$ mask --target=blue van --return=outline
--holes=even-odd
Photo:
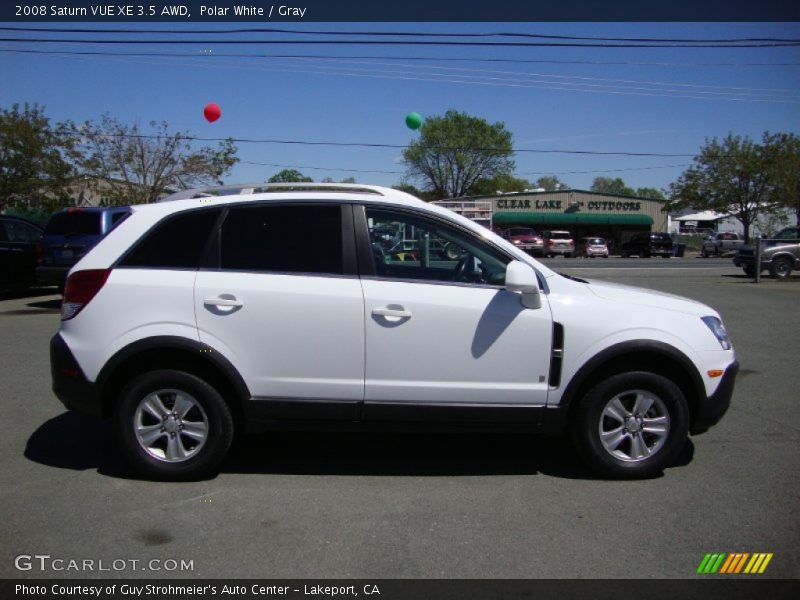
[[[42,246],[37,271],[37,281],[43,285],[55,285],[62,291],[69,270],[94,246],[117,225],[130,215],[131,211],[129,207],[88,207],[86,208],[67,208],[52,215],[45,226],[41,242]]]

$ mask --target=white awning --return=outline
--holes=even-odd
[[[728,217],[729,215],[724,214],[713,211],[704,211],[702,212],[681,216],[671,219],[675,221],[714,221]]]

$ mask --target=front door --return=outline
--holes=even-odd
[[[369,232],[374,275],[362,277],[365,301],[366,344],[365,415],[376,414],[369,406],[391,405],[494,406],[545,406],[547,398],[552,331],[551,313],[545,295],[540,309],[523,308],[519,295],[504,290],[505,268],[512,259],[475,234],[421,214],[392,209],[366,207],[366,226]],[[414,416],[413,408],[405,413]]]

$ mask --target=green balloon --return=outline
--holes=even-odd
[[[421,126],[422,122],[422,118],[420,114],[416,112],[411,112],[406,116],[405,120],[407,127],[413,130],[417,129]]]

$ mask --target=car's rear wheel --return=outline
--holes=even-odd
[[[755,268],[751,266],[747,266],[743,267],[743,270],[746,275],[751,277],[755,276]]]
[[[681,391],[673,382],[663,376],[648,372],[627,372],[610,377],[591,389],[582,399],[572,425],[574,438],[579,452],[589,466],[602,475],[617,478],[641,478],[653,476],[674,462],[686,443],[688,432],[689,414],[686,400]]]
[[[787,258],[781,257],[774,260],[773,261],[770,267],[770,274],[777,279],[786,279],[791,275],[792,269],[792,262]]]
[[[197,479],[211,474],[225,456],[233,440],[233,421],[229,408],[216,389],[195,375],[176,370],[160,370],[146,373],[133,380],[123,389],[115,416],[117,429],[126,457],[135,468],[147,476],[162,480],[176,480]]]

